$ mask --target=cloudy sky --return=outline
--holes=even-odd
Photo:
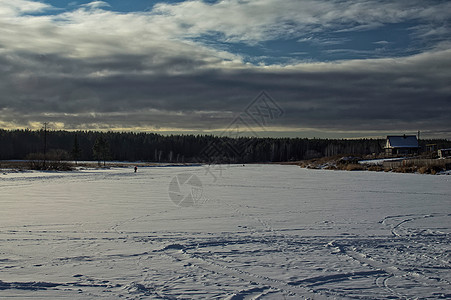
[[[51,129],[61,129],[145,131],[164,133],[207,133],[220,134],[238,120],[245,120],[239,126],[241,133],[263,136],[337,137],[365,137],[422,132],[422,136],[451,138],[451,1],[399,0],[395,1],[345,0],[330,1],[318,0],[200,0],[186,1],[116,0],[112,1],[0,0],[0,128],[41,128],[43,122],[50,122]]]

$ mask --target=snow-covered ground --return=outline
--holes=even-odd
[[[37,172],[0,174],[0,299],[6,299],[147,299],[256,299],[349,298],[358,299],[451,298],[451,177],[411,174],[310,170],[292,166],[261,165],[225,166],[220,170],[213,167],[142,167],[134,174],[132,167],[106,170],[83,170],[67,173]]]
[[[394,161],[400,161],[406,159],[406,157],[402,157],[400,158],[387,158],[377,159],[363,160],[359,161],[360,164],[375,165],[381,165],[385,162]]]

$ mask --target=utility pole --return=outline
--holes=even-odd
[[[47,128],[48,122],[44,122],[44,154],[43,167],[44,171],[46,167],[46,156],[47,140]]]

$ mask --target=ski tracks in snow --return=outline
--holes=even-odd
[[[408,288],[412,286],[425,287],[424,290],[433,289],[434,293],[430,295],[424,291],[423,298],[446,298],[451,296],[450,292],[451,280],[449,273],[451,267],[449,250],[443,252],[451,243],[450,235],[438,229],[423,229],[415,226],[415,222],[431,218],[442,218],[446,220],[444,224],[449,224],[450,214],[434,213],[430,214],[414,214],[387,216],[378,222],[389,227],[392,237],[381,237],[369,239],[343,239],[330,242],[328,247],[335,248],[336,252],[349,257],[358,262],[363,266],[367,266],[380,273],[375,282],[380,288],[389,292],[393,297],[406,298],[417,298],[421,292],[421,288],[412,293]],[[405,225],[410,225],[408,229]]]
[[[81,194],[77,201],[68,196],[64,205],[72,205],[72,213],[56,221],[48,217],[32,220],[25,219],[15,227],[6,221],[0,228],[0,271],[4,274],[0,281],[0,295],[13,297],[16,292],[29,297],[83,299],[94,298],[117,299],[284,299],[325,299],[450,298],[450,213],[428,213],[430,208],[421,204],[423,195],[434,198],[438,204],[434,210],[447,211],[446,192],[411,191],[399,192],[390,182],[386,183],[390,192],[383,192],[378,183],[360,190],[361,182],[349,184],[350,180],[328,186],[322,173],[311,171],[304,179],[304,186],[299,187],[299,170],[271,166],[266,174],[262,166],[247,174],[252,167],[240,168],[237,179],[230,176],[230,184],[210,187],[221,199],[208,199],[202,207],[186,208],[174,207],[167,197],[167,181],[177,172],[170,169],[143,170],[138,175],[130,174],[127,170],[95,172],[68,177],[16,179],[4,183],[10,209],[17,203],[16,190],[22,191],[25,196],[44,190],[41,185],[54,189],[53,198],[42,198],[39,203],[29,202],[29,216],[36,217],[36,209],[65,195],[63,187],[71,187]],[[383,205],[394,201],[399,205],[398,215],[387,216],[377,223]],[[87,206],[97,211],[91,219],[83,216],[90,211],[76,209]],[[411,214],[411,198],[418,198],[416,211],[425,213]],[[354,173],[331,173],[326,175],[344,177]],[[364,205],[356,207],[362,195],[366,195]],[[371,182],[377,175],[362,173]],[[327,200],[335,197],[344,207]],[[323,219],[325,213],[330,213],[330,224]],[[361,214],[369,214],[367,219],[354,218]],[[98,188],[110,196],[102,198]],[[66,210],[54,211],[54,218]],[[342,210],[346,213],[338,216],[334,210]],[[258,180],[248,176],[259,173]],[[300,203],[293,201],[302,194]],[[149,190],[154,197],[150,204]],[[152,183],[146,176],[156,178]],[[353,202],[347,202],[350,193]],[[241,184],[250,178],[249,184]],[[308,212],[298,213],[301,208]]]

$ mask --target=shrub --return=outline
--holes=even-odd
[[[424,166],[420,168],[419,167],[418,172],[421,174],[429,174],[430,172],[429,168],[425,166]]]
[[[417,167],[413,166],[401,166],[396,168],[395,169],[394,167],[393,172],[402,173],[413,173],[417,172]]]
[[[431,169],[431,174],[434,175],[440,172],[446,170],[442,167],[438,166],[433,166],[429,169]]]
[[[350,164],[346,165],[346,170],[349,171],[362,170],[366,170],[366,167],[360,164]]]
[[[28,165],[30,169],[35,170],[48,170],[67,171],[72,170],[72,166],[67,160],[69,157],[68,151],[57,149],[55,150],[50,150],[48,154],[44,155],[43,153],[32,153],[27,155]]]
[[[374,171],[379,172],[384,171],[384,168],[382,166],[378,165],[373,165],[368,168],[369,171]]]
[[[420,168],[419,167],[418,172],[421,174],[430,174],[434,175],[440,172],[445,170],[445,168],[438,166],[424,166]]]
[[[28,167],[32,170],[40,170],[44,169],[44,154],[42,153],[31,153],[26,156],[26,160],[28,161]]]

